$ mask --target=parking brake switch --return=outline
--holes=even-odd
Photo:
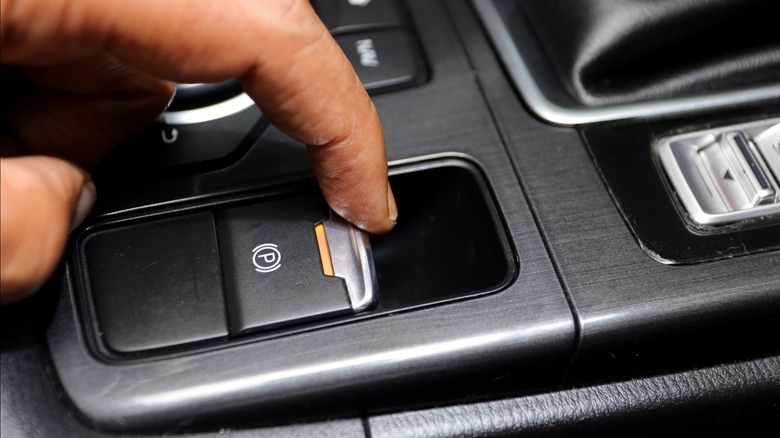
[[[235,335],[293,325],[315,320],[358,312],[368,308],[376,301],[376,280],[369,240],[365,233],[331,212],[320,196],[309,195],[231,208],[215,212],[220,253],[222,264],[230,332]]]

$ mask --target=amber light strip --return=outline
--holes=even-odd
[[[320,223],[314,227],[320,254],[323,269],[323,273],[327,276],[334,276],[334,271],[330,252],[327,240],[324,224]]]

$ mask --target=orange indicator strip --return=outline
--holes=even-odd
[[[314,227],[320,254],[323,269],[323,273],[327,276],[334,276],[334,270],[325,231],[324,224],[320,223]]]

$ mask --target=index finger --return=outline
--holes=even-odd
[[[163,78],[181,82],[211,82],[237,77],[271,122],[291,136],[308,145],[315,173],[327,201],[336,212],[365,230],[376,233],[386,232],[394,225],[397,212],[387,178],[387,164],[381,125],[376,110],[349,62],[306,0],[236,0],[232,1],[138,0],[131,2],[96,0],[3,0],[1,6],[3,63],[39,64],[84,51],[108,51],[129,66]]]

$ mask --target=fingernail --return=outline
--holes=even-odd
[[[389,214],[389,218],[394,224],[397,223],[398,211],[396,203],[392,189],[388,182],[387,190],[388,206]]]
[[[70,231],[72,231],[80,225],[86,218],[89,214],[96,200],[97,194],[94,182],[88,176],[84,183],[77,201],[71,223],[71,227]]]

